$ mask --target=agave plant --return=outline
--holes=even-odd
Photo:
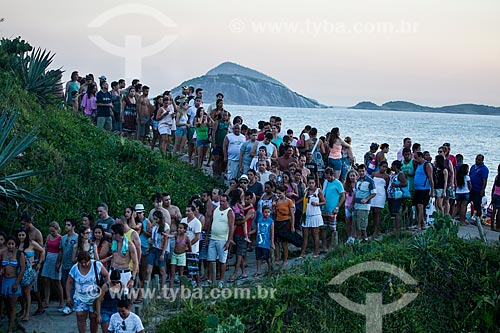
[[[16,158],[22,156],[26,149],[37,140],[36,130],[34,129],[23,135],[15,134],[11,134],[17,116],[16,112],[9,116],[7,112],[3,111],[0,116],[0,204],[0,208],[10,202],[15,203],[17,207],[20,202],[29,202],[33,203],[46,201],[47,197],[25,189],[15,184],[20,180],[46,172],[48,171],[41,171],[27,170],[8,175],[3,174],[3,170],[7,164]]]
[[[51,104],[59,99],[62,99],[63,93],[63,89],[61,81],[63,72],[61,69],[49,70],[49,68],[55,56],[48,51],[40,48],[37,48],[28,54],[20,54],[19,60],[19,64],[17,73],[25,89],[34,95],[39,103],[43,105]]]

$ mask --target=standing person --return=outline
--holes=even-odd
[[[120,134],[121,132],[121,109],[122,97],[119,88],[120,87],[118,82],[114,81],[111,84],[111,99],[113,116],[112,121],[112,129],[115,134]]]
[[[354,168],[348,172],[344,185],[345,195],[345,208],[344,210],[345,214],[346,232],[348,237],[344,245],[353,245],[356,238],[356,229],[354,224],[353,226],[353,220],[354,212],[353,205],[358,177],[358,173]]]
[[[110,243],[105,239],[104,234],[104,229],[99,225],[98,225],[93,228],[94,241],[97,247],[98,254],[99,256],[99,260],[103,263],[104,267],[108,267],[108,262],[111,258],[110,256],[109,258]]]
[[[334,178],[339,180],[342,170],[342,148],[350,149],[350,145],[343,140],[340,136],[340,131],[338,127],[335,127],[331,130],[328,142],[329,151],[328,162],[328,166],[334,170]]]
[[[85,213],[83,214],[82,215],[82,225],[90,228],[93,229],[95,225],[95,220],[94,216],[90,213]]]
[[[305,184],[303,175],[301,170],[297,169],[294,173],[294,177],[297,190],[297,198],[295,202],[295,219],[294,217],[295,225],[295,230],[301,230],[301,226],[303,214],[303,203],[305,192],[307,188],[306,184]]]
[[[497,168],[497,175],[495,178],[491,192],[491,203],[493,207],[493,209],[491,217],[491,229],[494,231],[500,231],[500,163]],[[495,223],[496,220],[496,225]]]
[[[402,163],[398,160],[394,160],[391,165],[391,169],[393,173],[390,177],[390,181],[388,187],[388,198],[389,210],[392,218],[394,218],[394,231],[399,233],[400,229],[400,209],[401,205],[406,199],[410,197],[409,188],[405,175],[401,170]],[[402,192],[400,197],[396,197],[395,192],[399,190]]]
[[[195,135],[196,129],[194,122],[196,116],[198,112],[197,110],[203,106],[201,94],[190,101],[189,106],[187,113],[189,118],[188,123],[189,121],[189,127],[187,135],[188,151],[188,163],[192,163],[192,158],[195,151],[195,147],[197,139],[197,135]],[[206,131],[206,136],[208,141],[208,125]]]
[[[163,204],[163,208],[167,210],[169,212],[171,221],[178,223],[182,220],[182,216],[181,212],[178,206],[172,204],[172,200],[171,195],[163,191],[162,196]]]
[[[186,256],[187,274],[191,276],[196,283],[196,287],[200,285],[199,270],[199,246],[202,228],[202,223],[196,216],[196,209],[193,202],[193,204],[186,207],[186,217],[181,220],[180,223],[184,223],[187,225],[186,234],[190,240],[191,246],[191,250]]]
[[[99,260],[98,252],[96,244],[90,239],[91,231],[90,227],[81,226],[78,232],[78,238],[77,245],[73,249],[73,257],[72,262],[76,262],[77,255],[81,252],[88,252],[92,260]]]
[[[389,144],[385,143],[384,143],[380,145],[380,150],[376,155],[375,159],[376,165],[376,167],[374,171],[379,171],[380,167],[380,163],[383,161],[387,162],[387,158],[386,155],[389,151]],[[387,168],[387,164],[386,162],[386,166]]]
[[[397,160],[402,161],[403,161],[403,150],[406,148],[411,150],[412,144],[412,142],[411,138],[407,137],[403,139],[403,147],[398,150],[397,155]]]
[[[351,147],[347,148],[346,147],[342,147],[342,169],[339,180],[343,183],[345,182],[346,176],[348,172],[354,165],[355,159],[352,152],[352,148]],[[347,144],[351,146],[352,140],[350,137],[346,137],[344,140]]]
[[[261,266],[262,262],[266,262],[268,267],[268,271],[272,271],[272,267],[270,259],[270,249],[275,249],[274,238],[275,240],[274,231],[274,222],[271,216],[271,208],[266,205],[262,207],[262,217],[257,221],[256,236],[256,247],[255,251],[257,263],[256,264],[256,271],[253,276],[257,277],[261,275]]]
[[[233,126],[233,132],[226,135],[223,142],[223,149],[224,161],[227,165],[227,175],[228,181],[232,179],[238,179],[239,175],[240,155],[240,151],[241,147],[246,140],[245,136],[241,132],[241,125],[237,124]]]
[[[62,238],[60,234],[60,228],[58,222],[52,221],[49,225],[49,234],[46,240],[45,247],[47,251],[44,264],[42,270],[41,275],[44,279],[44,289],[45,301],[43,305],[44,308],[49,307],[50,301],[51,282],[56,288],[59,298],[59,303],[58,308],[62,309],[64,305],[64,298],[63,289],[61,283],[61,270],[56,270],[56,265],[59,254],[59,250]]]
[[[489,172],[488,168],[484,165],[484,155],[478,154],[475,159],[475,163],[470,169],[469,175],[471,183],[470,196],[470,200],[472,201],[474,208],[474,219],[476,223],[480,223],[480,218],[482,214],[481,209],[481,203],[482,199],[485,195],[485,191]]]
[[[317,258],[319,249],[319,229],[323,224],[323,220],[321,214],[321,206],[327,203],[322,191],[317,185],[315,179],[309,177],[308,182],[308,189],[306,192],[304,200],[305,214],[305,219],[302,224],[303,238],[303,242],[300,257],[305,257],[308,243],[309,229],[311,229],[314,243],[313,258]]]
[[[149,100],[149,92],[150,88],[147,86],[142,86],[142,94],[138,97],[137,104],[137,131],[138,139],[144,144],[146,136],[149,134],[149,130],[151,121],[151,115],[154,107]]]
[[[93,122],[95,119],[96,112],[97,108],[96,100],[97,86],[95,83],[92,83],[88,85],[86,92],[83,96],[81,104],[82,109],[83,107],[84,115],[86,116],[90,118],[91,118]]]
[[[385,206],[387,195],[387,188],[389,184],[390,178],[387,172],[388,165],[387,161],[383,161],[379,163],[379,170],[372,173],[371,177],[374,183],[377,190],[377,194],[371,201],[371,209],[373,213],[374,227],[374,232],[373,236],[375,237],[379,236],[381,232],[380,225],[381,211]]]
[[[128,95],[122,99],[121,113],[122,131],[122,135],[127,138],[136,139],[137,129],[137,111],[136,92],[135,87],[131,86],[128,91]]]
[[[239,171],[242,174],[247,174],[247,173],[250,168],[250,167],[252,160],[251,152],[253,147],[256,142],[257,136],[257,130],[252,128],[249,132],[248,139],[240,148]]]
[[[186,233],[188,227],[186,223],[182,222],[178,225],[176,236],[175,234],[175,245],[170,263],[170,279],[169,286],[172,292],[173,291],[174,285],[174,279],[176,275],[177,267],[181,286],[181,291],[183,283],[181,279],[183,275],[186,264],[187,259],[186,252],[192,252],[191,241]]]
[[[108,329],[106,333],[144,333],[144,328],[142,323],[140,317],[130,311],[130,301],[127,299],[123,299],[118,301],[117,306],[117,312],[112,315],[110,319],[110,323]]]
[[[71,268],[66,286],[66,294],[70,296],[73,285],[75,286],[74,298],[67,296],[67,302],[70,306],[74,306],[77,317],[78,333],[87,333],[87,318],[90,318],[90,333],[97,333],[98,325],[97,316],[93,308],[93,304],[95,299],[98,294],[98,285],[96,279],[99,275],[106,281],[110,279],[107,271],[99,261],[92,260],[88,252],[80,252],[77,259],[77,263]]]
[[[220,265],[220,280],[217,287],[222,288],[224,284],[224,277],[229,246],[234,243],[232,239],[234,235],[234,212],[229,206],[228,202],[229,198],[225,193],[220,196],[220,206],[216,208],[213,214],[213,219],[211,227],[211,237],[209,245],[207,262],[213,262],[218,258]],[[217,276],[216,272],[212,272],[211,265],[209,265],[209,280]]]
[[[138,260],[137,251],[134,244],[126,239],[124,232],[124,226],[121,224],[114,224],[111,228],[113,235],[113,241],[111,247],[112,258],[111,259],[111,269],[120,271],[121,275],[120,281],[128,288],[132,288],[137,278],[138,269]],[[132,271],[131,273],[130,266],[132,262]]]
[[[178,108],[178,112],[176,112],[176,122],[175,120],[176,127],[174,149],[174,154],[181,154],[183,153],[187,138],[188,128],[190,127],[189,120],[187,113],[188,103],[186,99],[180,103],[180,107]]]
[[[151,236],[152,229],[152,225],[148,218],[145,217],[145,210],[143,204],[136,204],[135,208],[137,215],[137,221],[140,227],[139,234],[141,246],[141,251],[142,255],[139,263],[140,269],[140,281],[146,281],[147,264],[147,260],[149,252],[149,239]]]
[[[97,108],[96,112],[97,118],[97,127],[103,129],[107,131],[111,131],[112,129],[113,117],[113,113],[112,94],[108,91],[109,87],[108,83],[105,81],[101,81],[100,84],[101,89],[96,95],[96,102]]]
[[[282,185],[278,185],[276,189],[276,195],[273,201],[273,209],[275,217],[275,242],[278,240],[283,252],[282,261],[282,266],[286,267],[288,260],[288,239],[283,234],[295,233],[295,227],[294,214],[295,206],[292,200],[286,196],[286,187]],[[280,250],[280,246],[278,245],[275,249],[275,261],[279,266]]]
[[[66,218],[64,222],[66,234],[62,238],[60,243],[59,254],[56,264],[56,272],[61,270],[61,282],[64,289],[62,290],[67,291],[66,286],[68,278],[69,273],[73,265],[72,257],[73,253],[73,249],[76,245],[78,240],[78,234],[75,233],[76,222],[74,219],[70,219]],[[67,315],[72,313],[72,309],[67,303],[66,306],[58,311],[63,313]],[[71,294],[66,294],[66,299],[73,297],[74,290],[70,289]]]
[[[345,200],[345,192],[342,184],[339,180],[335,179],[335,173],[333,169],[328,166],[325,170],[325,179],[323,183],[323,192],[326,203],[322,208],[322,215],[324,227],[320,228],[320,234],[322,242],[322,251],[320,252],[326,253],[327,249],[326,244],[326,226],[329,226],[331,233],[331,239],[328,247],[328,251],[332,250],[334,243],[338,242],[337,227],[337,215],[339,212],[341,207]]]
[[[430,198],[434,196],[434,190],[433,169],[431,164],[425,160],[422,152],[415,152],[417,165],[415,173],[414,182],[415,190],[414,201],[417,207],[418,219],[417,228],[424,230],[426,229],[425,224],[425,208],[429,202]]]
[[[73,71],[71,74],[71,80],[67,82],[65,89],[64,99],[66,103],[67,106],[72,106],[72,93],[74,92],[78,93],[78,92],[80,88],[79,75],[78,71]]]
[[[168,149],[168,147],[173,130],[176,129],[175,120],[175,114],[177,107],[175,103],[172,99],[170,94],[163,98],[163,104],[158,110],[155,118],[158,123],[158,130],[160,137],[160,149],[163,155],[165,155]]]
[[[199,107],[196,112],[196,115],[194,119],[194,127],[196,131],[196,146],[198,159],[197,164],[198,168],[202,169],[203,162],[210,144],[209,137],[209,127],[211,124],[211,120],[208,116],[203,107]]]
[[[456,197],[457,204],[456,209],[453,213],[453,217],[457,215],[457,212],[460,216],[460,222],[464,223],[466,219],[466,213],[467,207],[470,197],[471,183],[471,179],[468,174],[469,170],[469,166],[466,164],[462,164],[459,168],[456,176],[457,180]]]
[[[168,247],[168,243],[167,235],[169,231],[169,226],[165,223],[163,214],[159,211],[155,211],[153,214],[153,219],[154,223],[152,229],[152,233],[150,241],[149,253],[147,259],[147,269],[145,279],[145,281],[150,281],[154,265],[159,268],[160,276],[160,286],[162,289],[166,280],[166,263]]]
[[[373,159],[375,158],[379,145],[376,143],[371,143],[369,150],[369,151],[365,153],[364,158],[364,165],[365,165],[367,169]]]
[[[164,197],[161,192],[157,192],[152,195],[151,200],[153,204],[154,208],[150,210],[148,217],[148,219],[151,221],[152,225],[154,221],[153,218],[153,214],[156,210],[161,212],[163,216],[163,220],[169,227],[170,229],[171,223],[171,216],[169,212],[166,208],[163,207],[165,201],[164,200],[165,195]]]
[[[443,200],[443,208],[444,214],[451,214],[455,209],[455,195],[456,183],[455,170],[458,170],[458,168],[455,168],[451,159],[448,158],[449,154],[449,148],[444,145],[438,148],[438,154],[444,157],[445,161],[444,162],[445,169],[447,172],[447,182],[446,195]]]
[[[101,325],[102,332],[108,332],[111,317],[117,310],[117,306],[118,302],[122,299],[125,294],[123,285],[120,280],[120,274],[118,271],[114,270],[110,272],[110,281],[107,282],[101,287],[99,295],[95,303],[95,312],[97,316],[97,320]]]
[[[256,201],[258,201],[262,195],[263,193],[263,187],[262,183],[258,182],[256,178],[256,174],[255,170],[251,169],[249,169],[246,176],[248,180],[247,190],[255,194],[256,198]],[[245,178],[243,174],[240,178],[240,182],[245,180]]]
[[[8,326],[9,332],[14,332],[16,328],[16,306],[18,297],[21,296],[21,288],[20,283],[24,275],[26,266],[26,260],[23,252],[19,252],[16,248],[16,239],[12,236],[8,236],[6,244],[6,250],[0,253],[0,267],[3,272],[2,277],[2,284],[1,289],[2,301],[6,299],[6,307],[8,319]],[[25,332],[25,329],[19,324],[17,328]]]
[[[359,177],[356,184],[356,188],[354,200],[351,203],[351,210],[354,211],[354,217],[355,227],[357,235],[356,236],[359,240],[368,241],[367,233],[366,231],[368,224],[368,215],[369,217],[371,199],[377,195],[377,190],[374,182],[371,177],[367,175],[366,165],[362,164],[358,166],[358,170]]]
[[[108,205],[104,203],[100,203],[97,208],[97,212],[99,217],[96,222],[96,225],[98,225],[102,226],[105,232],[105,237],[108,239],[112,238],[111,237],[111,226],[114,224],[115,220],[111,217],[109,215],[109,210]]]
[[[435,160],[435,174],[436,178],[435,189],[435,204],[436,210],[444,216],[446,214],[444,207],[443,202],[446,197],[446,191],[448,183],[448,171],[445,166],[445,160],[444,156],[440,155],[436,155]]]
[[[224,154],[223,147],[226,135],[228,134],[229,126],[229,112],[223,111],[221,115],[221,119],[216,120],[212,117],[214,121],[211,140],[212,144],[212,154],[214,158],[213,168],[213,172],[214,178],[219,179],[226,168],[224,161]]]

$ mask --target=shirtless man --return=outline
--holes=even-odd
[[[113,242],[111,248],[112,253],[111,266],[111,270],[118,270],[120,273],[120,281],[128,288],[132,288],[136,279],[139,267],[138,266],[138,260],[136,246],[131,242],[129,243],[124,234],[124,226],[121,224],[114,224],[111,228],[113,236]],[[130,264],[132,261],[132,273],[130,270]]]
[[[182,215],[180,211],[179,207],[171,204],[172,200],[170,194],[166,193],[162,193],[163,207],[164,208],[169,212],[171,219],[176,223],[174,224],[178,224],[182,218]]]
[[[161,211],[163,215],[165,223],[170,227],[171,223],[171,217],[169,211],[163,207],[163,198],[161,193],[158,192],[152,195],[152,201],[154,208],[150,210],[148,217],[149,221],[150,220],[151,224],[153,224],[153,213],[156,211]]]
[[[142,86],[142,95],[138,97],[136,109],[137,111],[138,136],[138,140],[144,143],[146,137],[149,132],[149,127],[151,115],[153,111],[154,107],[149,100],[148,96],[149,92],[149,86]]]

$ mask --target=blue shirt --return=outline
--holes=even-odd
[[[326,213],[331,214],[337,206],[339,202],[341,193],[344,193],[344,189],[342,184],[339,180],[335,179],[331,182],[325,180],[323,184],[323,191],[326,202],[326,204],[322,206],[322,211]]]
[[[377,193],[374,182],[371,177],[370,178],[367,174],[364,178],[360,178],[357,182],[356,186],[355,199],[354,197],[355,203],[354,208],[357,210],[370,210],[370,201],[364,204],[360,201],[368,197],[372,194],[376,194]]]
[[[483,188],[483,180],[487,180],[489,172],[488,168],[483,163],[483,164],[482,164],[478,166],[475,164],[470,168],[469,176],[470,178],[472,187],[471,190],[477,192],[481,192]]]
[[[430,181],[426,172],[426,165],[430,162],[426,162],[417,165],[417,167],[415,171],[414,182],[414,189],[417,190],[430,190]]]
[[[258,220],[257,227],[257,233],[256,235],[257,247],[261,248],[270,249],[271,241],[271,227],[274,221],[270,216],[269,218],[265,219],[262,218]]]

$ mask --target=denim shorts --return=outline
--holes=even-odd
[[[228,254],[228,250],[224,249],[226,242],[227,241],[219,240],[212,240],[212,238],[209,242],[207,261],[214,261],[218,258],[219,262],[223,264],[226,263]]]
[[[165,252],[164,256],[164,260],[160,260],[161,254],[161,250],[155,247],[151,248],[147,258],[147,264],[151,266],[165,267],[166,265],[167,254]]]
[[[492,203],[495,208],[500,208],[500,196],[495,194],[494,193]]]
[[[196,139],[196,147],[208,147],[210,144],[211,143],[207,140],[200,140]]]
[[[469,197],[470,197],[469,193],[456,193],[456,201],[467,201],[467,202],[469,201]]]
[[[341,171],[342,169],[342,159],[336,159],[328,158],[328,166],[332,168],[337,171]]]
[[[185,126],[181,126],[177,128],[175,134],[177,135],[175,136],[180,136],[187,137],[187,127]]]
[[[111,311],[106,309],[102,309],[102,307],[100,312],[101,318],[101,322],[104,323],[109,323],[110,321],[111,316],[115,313],[117,312],[115,311]]]

